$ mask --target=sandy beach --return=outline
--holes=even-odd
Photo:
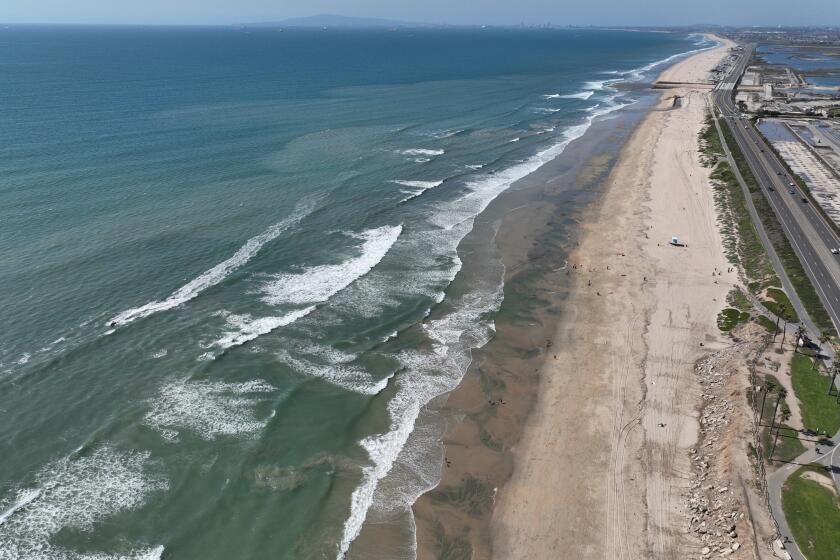
[[[460,469],[445,473],[440,488],[417,505],[419,557],[460,557],[457,552],[469,550],[471,558],[701,558],[701,545],[689,532],[690,518],[685,498],[691,479],[690,449],[698,442],[702,390],[694,366],[705,356],[727,346],[716,326],[716,315],[725,305],[726,294],[739,280],[725,257],[708,170],[700,161],[698,137],[707,114],[706,88],[685,87],[666,90],[624,147],[606,182],[604,193],[580,225],[578,244],[554,279],[563,295],[561,318],[539,354],[542,360],[534,375],[519,374],[524,383],[506,394],[511,406],[503,415],[511,422],[526,417],[521,436],[509,436],[508,461],[464,450],[465,458],[483,463],[493,473],[484,480],[508,480],[492,489],[491,517],[480,509],[465,517],[434,506],[439,489],[462,487],[467,475]],[[464,389],[455,392],[450,407],[462,407],[467,418],[451,431],[446,454],[456,453],[484,423],[468,412],[478,406],[465,395],[489,395],[479,387],[482,376],[467,376]],[[660,79],[672,82],[702,82],[732,45],[724,40],[720,47],[691,56],[664,71]],[[432,513],[438,518],[436,531],[428,529]],[[671,236],[678,236],[684,247],[670,246]]]
[[[715,318],[737,276],[728,270],[707,171],[699,161],[698,138],[706,113],[705,92],[678,88],[663,95],[659,107],[639,126],[612,174],[604,198],[586,225],[579,250],[570,258],[576,277],[568,314],[556,334],[557,359],[546,362],[539,400],[515,454],[519,459],[511,480],[500,493],[493,521],[495,558],[557,558],[559,554],[576,558],[682,558],[687,553],[681,535],[687,524],[681,498],[690,468],[688,450],[697,440],[699,392],[693,371],[695,362],[719,340]],[[675,83],[701,80],[726,52],[725,47],[698,54],[670,68],[661,78]],[[672,247],[667,242],[676,234],[688,247]],[[681,98],[675,107],[673,96]]]
[[[559,356],[545,365],[540,398],[515,456],[522,457],[509,484],[501,491],[494,516],[496,558],[556,558],[561,552],[575,558],[685,557],[681,532],[687,524],[681,498],[690,468],[688,450],[697,440],[699,392],[693,372],[695,363],[718,339],[715,318],[737,276],[727,270],[707,169],[699,162],[698,137],[706,112],[704,92],[681,88],[664,94],[658,108],[639,126],[611,176],[604,199],[585,229],[578,252],[570,259],[576,275],[569,313],[555,336]],[[722,58],[725,47],[693,56],[667,70],[661,78],[675,82],[697,82]],[[667,242],[676,234],[688,247],[672,247]],[[672,110],[674,95],[682,98]]]

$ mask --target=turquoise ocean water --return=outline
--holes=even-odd
[[[480,213],[505,189],[559,154],[593,122],[635,102],[634,93],[610,87],[617,81],[647,81],[679,54],[707,46],[697,37],[658,33],[569,30],[278,31],[207,28],[7,27],[0,35],[0,559],[181,559],[340,558],[347,555],[366,521],[404,526],[404,541],[382,557],[413,557],[410,504],[439,477],[439,429],[416,422],[425,404],[455,387],[470,363],[470,352],[493,336],[493,314],[501,304],[503,268],[491,258],[467,268],[456,250]]]

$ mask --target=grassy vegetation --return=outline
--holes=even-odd
[[[790,409],[786,399],[786,391],[775,377],[768,374],[765,378],[765,387],[767,391],[767,397],[761,420],[762,425],[766,426],[762,431],[762,448],[766,459],[770,459],[770,454],[775,436],[775,430],[771,433],[770,424],[780,425],[779,430],[779,435],[773,455],[774,460],[788,461],[794,459],[803,453],[805,449],[798,437],[798,431],[783,423],[790,417]],[[774,421],[773,417],[776,401],[780,395],[779,409],[780,413]]]
[[[738,288],[731,290],[727,296],[727,301],[729,305],[741,311],[748,312],[752,310],[752,305],[747,296]]]
[[[720,330],[726,332],[730,331],[739,324],[747,322],[751,318],[749,314],[734,308],[726,308],[719,313],[717,319],[717,325]]]
[[[776,324],[771,320],[763,315],[759,315],[754,318],[755,322],[766,329],[770,333],[776,332]]]
[[[771,242],[782,263],[792,284],[808,313],[822,332],[830,336],[836,336],[833,325],[817,295],[800,262],[789,242],[768,201],[762,193],[743,155],[740,151],[726,121],[719,121],[728,146],[749,190],[750,196]],[[762,288],[780,284],[769,279],[754,262],[751,268],[747,266],[748,261],[742,260],[742,264],[751,281],[749,288],[754,293]],[[716,171],[719,180],[738,186],[730,168],[727,172],[720,171],[720,166]],[[751,242],[747,239],[744,244],[749,251],[743,251],[754,261],[759,259],[750,248]],[[729,188],[733,193],[730,197],[735,198],[734,191],[744,194],[740,188]],[[747,229],[744,225],[738,228],[739,233]]]
[[[721,160],[711,174],[714,186],[716,201],[722,217],[721,227],[728,258],[732,262],[740,266],[749,280],[748,289],[755,294],[767,287],[780,284],[750,216],[744,195],[728,162]]]
[[[823,473],[819,476],[825,476],[825,471],[818,465],[809,465],[801,468],[788,478],[782,489],[782,507],[794,538],[805,556],[810,560],[840,560],[840,506],[840,501],[834,491],[821,485],[815,481],[803,478],[804,473],[811,472]]]
[[[770,427],[762,429],[762,448],[764,449],[765,459],[770,459],[770,452],[773,451],[773,459],[777,461],[791,461],[806,451],[806,449],[798,438],[799,434],[798,431],[782,423],[779,429],[779,436],[774,450],[772,446],[775,438],[775,428],[771,434]]]
[[[791,370],[793,388],[800,405],[804,428],[819,434],[832,435],[840,429],[840,406],[835,401],[835,397],[827,394],[830,378],[820,372],[819,368],[813,369],[813,359],[809,356],[797,353],[792,359]]]
[[[781,317],[790,323],[798,323],[799,319],[787,295],[782,289],[771,287],[766,290],[767,295],[770,300],[763,300],[762,303],[767,309],[776,315]]]
[[[702,148],[702,152],[704,156],[703,164],[707,167],[713,167],[717,164],[718,160],[723,158],[725,154],[718,134],[714,124],[713,118],[710,115],[706,120],[705,126],[701,132],[700,141]]]

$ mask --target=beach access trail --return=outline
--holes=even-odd
[[[700,556],[687,534],[688,520],[683,498],[692,472],[688,451],[697,440],[701,394],[693,368],[705,353],[723,346],[715,321],[738,277],[726,260],[709,179],[710,169],[701,165],[697,139],[707,114],[707,87],[693,87],[689,84],[707,81],[709,71],[726,55],[731,42],[690,57],[665,71],[660,79],[688,85],[668,90],[630,138],[609,178],[606,192],[583,222],[579,247],[570,255],[568,267],[574,279],[552,347],[543,369],[538,400],[515,452],[513,477],[498,493],[493,518],[493,554],[498,559],[681,558]],[[676,248],[668,243],[675,234],[688,246]]]

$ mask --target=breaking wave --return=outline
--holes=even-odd
[[[220,283],[232,273],[252,259],[265,245],[275,239],[288,229],[296,224],[311,212],[311,205],[307,205],[297,211],[287,218],[275,224],[265,231],[247,241],[234,255],[195,278],[174,292],[167,299],[151,302],[139,307],[126,310],[115,316],[108,322],[109,326],[121,326],[151,315],[174,308],[196,297],[205,290]]]
[[[401,199],[400,202],[403,203],[413,199],[419,196],[429,189],[435,188],[443,184],[443,181],[411,181],[395,180],[391,182],[408,188],[412,190],[402,190],[401,192],[407,196]]]
[[[595,91],[593,90],[587,90],[576,93],[570,94],[549,94],[542,96],[546,99],[576,99],[587,100],[594,95]]]
[[[229,436],[253,433],[258,431],[266,425],[267,420],[257,419],[253,410],[255,403],[253,395],[268,393],[276,389],[262,379],[243,383],[232,383],[201,381],[180,381],[168,384],[161,388],[158,397],[152,402],[152,409],[145,417],[144,422],[158,431],[167,439],[173,440],[177,437],[179,429],[188,429],[204,439],[211,440],[221,436]]]
[[[312,312],[316,307],[310,306],[303,309],[296,310],[280,316],[256,317],[246,314],[241,315],[225,313],[226,323],[229,329],[224,335],[210,344],[224,350],[244,344],[259,337],[267,334],[278,328],[291,324]]]
[[[358,236],[363,240],[359,255],[338,264],[313,266],[297,274],[278,274],[263,287],[265,302],[274,305],[288,304],[299,305],[325,302],[332,296],[348,286],[371,270],[383,259],[402,232],[402,225],[386,226],[368,230]]]
[[[436,156],[443,155],[446,151],[442,149],[413,148],[404,150],[401,153],[405,155],[412,156]]]
[[[53,537],[66,528],[90,532],[94,530],[97,523],[120,512],[136,509],[143,505],[148,494],[167,489],[166,481],[145,474],[149,452],[121,452],[102,447],[88,456],[61,459],[44,467],[36,476],[36,487],[18,490],[11,507],[7,508],[0,519],[0,560],[144,560],[159,559],[163,551],[162,546],[135,549],[117,554],[103,553],[80,553],[57,546],[51,542]]]

